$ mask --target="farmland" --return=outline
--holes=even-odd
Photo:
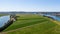
[[[32,14],[18,14],[15,16],[18,16],[17,21],[16,21],[6,29],[2,32],[4,32],[8,34],[51,34],[56,33],[55,29],[57,30],[58,28],[58,31],[60,27],[59,26],[59,25],[54,22],[49,19],[51,18],[44,17],[40,15]],[[55,32],[51,32],[54,31],[55,31]]]

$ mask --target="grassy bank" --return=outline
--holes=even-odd
[[[6,29],[3,31],[8,33],[6,34],[44,34],[48,32],[54,28],[57,24],[51,21],[49,20],[51,19],[38,15],[30,14],[26,15],[28,14],[21,14],[19,15],[20,14],[16,15],[20,17],[17,18],[17,21],[15,22],[10,26]],[[16,31],[16,29],[17,29],[17,30]],[[11,32],[8,32],[9,31]]]

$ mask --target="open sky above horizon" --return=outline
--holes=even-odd
[[[6,12],[4,11],[9,11],[7,12],[12,11],[27,11],[25,12],[32,11],[30,12],[35,11],[56,11],[54,12],[60,11],[60,0],[0,0],[0,13],[2,11]]]

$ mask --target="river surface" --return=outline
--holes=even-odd
[[[50,17],[54,19],[55,20],[60,21],[60,17],[58,16],[50,15],[44,14],[44,16]]]
[[[9,15],[7,16],[1,16],[0,19],[0,27],[2,27],[10,20],[10,16]]]

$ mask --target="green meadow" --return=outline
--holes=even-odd
[[[4,16],[8,14],[0,14],[0,16]]]
[[[17,17],[18,15],[17,20],[18,21],[16,21],[2,32],[6,32],[6,34],[56,34],[60,34],[60,33],[58,33],[58,29],[59,31],[60,29],[59,30],[60,27],[60,26],[54,22],[50,20],[52,19],[45,17],[44,17],[40,15],[34,14],[16,14]],[[55,31],[56,29],[57,31],[57,32]]]

